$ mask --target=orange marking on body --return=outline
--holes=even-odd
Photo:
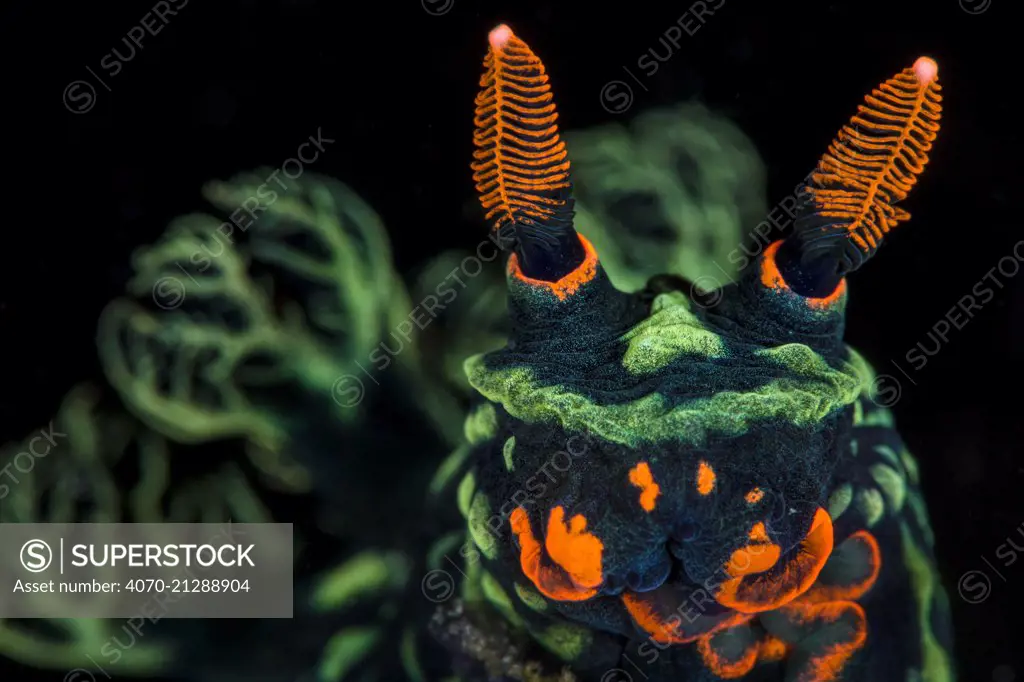
[[[791,291],[778,268],[775,259],[776,254],[784,241],[778,240],[769,245],[762,257],[760,265],[760,279],[765,288]],[[832,306],[842,297],[846,290],[846,279],[842,278],[831,294],[824,297],[803,297],[804,302],[812,309],[825,310]]]
[[[698,465],[698,469],[697,473],[696,482],[698,493],[703,496],[709,495],[714,489],[716,481],[716,475],[712,467],[705,461],[701,460]]]
[[[679,621],[674,627],[662,619],[653,606],[646,600],[644,595],[627,591],[622,594],[621,600],[636,624],[648,634],[654,642],[665,644],[680,644],[689,643],[719,631],[745,623],[751,620],[754,616],[738,613],[730,613],[728,617],[710,627],[707,631],[689,636],[680,635],[678,625],[682,623],[682,617],[678,615]]]
[[[801,628],[801,642],[812,633],[820,640],[823,629],[844,619],[849,627],[836,628],[837,641],[810,651],[794,679],[798,682],[835,682],[851,656],[865,644],[867,637],[867,620],[864,610],[859,604],[849,601],[839,601],[816,604],[805,603],[803,599],[784,606],[784,613],[797,628]]]
[[[733,679],[745,676],[757,663],[770,663],[782,660],[789,654],[792,647],[782,640],[772,635],[765,635],[760,641],[753,639],[754,635],[746,621],[698,638],[697,645],[703,664],[718,677],[725,679]],[[739,658],[729,658],[716,650],[716,642],[722,635],[737,634],[741,637],[746,636],[750,638],[750,642],[743,651]]]
[[[871,589],[877,580],[881,567],[881,553],[877,541],[871,533],[865,530],[861,530],[854,533],[844,541],[843,545],[853,542],[862,543],[866,546],[868,552],[869,572],[863,579],[849,585],[824,585],[820,582],[812,587],[801,600],[817,603],[835,601],[853,601],[858,599]]]
[[[597,590],[590,587],[577,585],[568,573],[559,566],[544,565],[541,545],[536,539],[532,531],[526,510],[522,507],[517,507],[510,516],[511,527],[518,539],[520,546],[520,562],[523,573],[537,588],[542,594],[556,601],[582,601],[597,595]],[[549,534],[551,525],[549,521]]]
[[[759,488],[755,487],[746,494],[744,499],[747,503],[752,505],[757,503],[761,501],[764,497],[764,492]]]
[[[748,537],[751,540],[769,544],[771,541],[767,533],[766,527],[763,522],[758,522],[753,525]]]
[[[752,551],[751,546],[735,551],[724,569],[732,578],[724,582],[716,599],[720,604],[744,613],[757,613],[774,609],[792,601],[809,590],[817,578],[829,557],[833,547],[833,532],[831,519],[824,509],[818,508],[807,535],[801,543],[795,556],[788,561],[767,571],[755,572],[746,567],[753,566],[758,567],[764,563],[748,558],[746,553]],[[753,545],[754,549],[766,545]]]
[[[490,46],[483,63],[484,71],[479,83],[481,89],[475,100],[473,178],[486,219],[497,229],[508,223],[527,220],[544,221],[566,205],[566,199],[557,196],[569,188],[569,162],[564,142],[560,137],[556,122],[558,118],[544,65],[527,44],[518,38],[507,25],[500,25],[491,31],[488,38]]]
[[[834,219],[846,229],[851,241],[866,254],[879,246],[884,235],[899,223],[910,218],[910,213],[894,205],[905,198],[928,162],[928,154],[937,135],[942,108],[937,64],[931,58],[921,57],[913,65],[881,84],[865,97],[856,114],[841,130],[819,162],[816,171],[811,175],[812,185],[806,189],[816,205],[816,214]]]
[[[628,475],[630,483],[641,489],[640,500],[640,505],[645,511],[650,512],[654,510],[657,498],[660,493],[660,487],[654,481],[651,471],[647,462],[640,462],[630,470]]]
[[[592,244],[582,234],[577,234],[584,251],[584,259],[576,268],[555,282],[551,282],[531,278],[524,275],[519,265],[517,256],[514,252],[510,257],[508,263],[508,273],[520,281],[535,287],[543,287],[549,289],[559,300],[563,301],[578,291],[581,286],[593,280],[597,273],[598,255]]]
[[[734,578],[766,572],[776,565],[781,555],[781,549],[777,544],[761,542],[747,545],[733,552],[726,567],[727,572]]]
[[[567,525],[564,519],[565,512],[562,506],[556,506],[550,511],[545,546],[553,561],[563,568],[569,575],[575,584],[584,588],[594,588],[600,585],[603,579],[602,566],[603,543],[598,537],[586,531],[587,519],[581,514],[575,515]]]
[[[780,639],[773,636],[767,636],[759,643],[758,650],[758,661],[766,663],[779,661],[784,659],[788,654],[791,648],[787,643]]]
[[[694,639],[679,636],[666,622],[662,620],[651,605],[644,601],[642,597],[626,591],[621,597],[627,611],[636,623],[646,632],[650,635],[655,642],[668,644],[677,643],[686,643]]]
[[[735,679],[744,676],[754,668],[758,658],[758,650],[757,642],[751,642],[738,659],[729,659],[717,652],[714,647],[712,640],[715,635],[709,635],[700,638],[697,643],[697,648],[706,667],[718,677],[724,679]]]

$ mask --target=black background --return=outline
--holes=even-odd
[[[625,119],[646,108],[696,98],[731,116],[756,143],[769,170],[769,206],[778,202],[806,174],[867,90],[926,53],[938,61],[946,99],[942,131],[922,181],[905,205],[914,216],[852,280],[847,337],[882,372],[893,372],[903,390],[894,409],[904,437],[919,459],[957,629],[962,679],[976,682],[1024,680],[1020,618],[1024,559],[1006,567],[995,551],[1012,536],[1024,546],[1021,378],[1024,332],[1024,276],[995,275],[1003,288],[917,372],[905,357],[939,320],[1024,238],[1018,207],[1020,180],[1019,68],[1009,0],[973,0],[965,7],[956,0],[921,2],[756,2],[729,0],[650,77],[635,64],[687,10],[690,3],[470,2],[400,3],[228,0],[192,0],[113,77],[99,65],[153,4],[10,2],[1,9],[5,76],[4,174],[7,178],[0,277],[0,378],[0,440],[14,439],[47,422],[67,388],[99,373],[93,345],[94,324],[103,305],[122,290],[134,246],[154,241],[170,218],[198,207],[201,183],[264,164],[276,166],[319,128],[335,142],[314,168],[347,182],[381,214],[392,237],[399,269],[406,272],[443,248],[474,245],[485,228],[462,211],[474,194],[469,172],[473,103],[489,28],[507,21],[547,63],[565,129]],[[958,597],[957,579],[970,570],[985,570],[992,580],[990,598],[973,605]],[[612,115],[602,106],[599,93],[613,79],[631,83],[636,98],[627,112]],[[88,112],[72,114],[61,99],[65,88],[76,79],[92,83],[97,97]],[[105,78],[107,91],[88,70]]]

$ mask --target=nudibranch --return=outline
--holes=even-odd
[[[952,680],[947,605],[934,565],[926,510],[921,500],[916,462],[904,447],[884,406],[871,399],[875,373],[843,340],[848,277],[876,253],[886,235],[910,214],[898,206],[918,180],[939,129],[941,101],[937,64],[926,56],[871,91],[807,178],[789,234],[765,246],[737,280],[708,295],[672,273],[653,278],[641,292],[621,292],[610,281],[592,244],[575,229],[570,162],[545,66],[523,41],[505,24],[491,31],[476,103],[473,176],[488,223],[509,253],[506,272],[511,333],[505,348],[468,359],[467,377],[481,399],[471,415],[469,468],[458,495],[478,561],[467,562],[466,601],[490,610],[579,680],[608,680],[609,671],[629,670],[629,680],[751,679],[805,681]],[[479,680],[497,674],[480,663]]]

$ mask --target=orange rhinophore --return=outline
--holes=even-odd
[[[508,26],[502,25],[490,31],[490,48],[484,60],[485,72],[480,80],[481,92],[476,96],[473,178],[488,221],[492,221],[496,230],[511,222],[542,222],[553,216],[558,209],[565,206],[570,185],[567,153],[556,124],[557,117],[544,65],[523,41],[516,37]]]
[[[820,161],[806,190],[811,202],[812,217],[797,227],[806,255],[840,246],[844,250],[848,270],[855,269],[877,249],[884,235],[900,222],[909,219],[909,213],[894,204],[906,197],[928,161],[928,153],[939,129],[942,99],[935,60],[921,56],[914,64],[873,90],[858,107],[858,113],[842,129]]]

